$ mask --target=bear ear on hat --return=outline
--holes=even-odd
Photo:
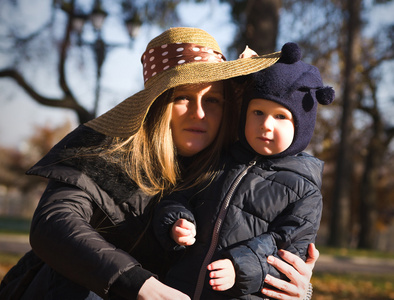
[[[290,42],[285,44],[284,44],[281,50],[281,56],[278,62],[281,62],[287,64],[291,64],[296,62],[300,60],[302,56],[302,52],[299,46],[295,43]]]
[[[333,88],[331,87],[324,87],[322,88],[318,88],[320,89],[316,90],[316,98],[319,103],[323,105],[328,105],[332,103],[335,97],[335,92]]]

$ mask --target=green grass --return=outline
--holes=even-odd
[[[319,274],[314,274],[311,281],[313,286],[313,300],[331,300],[346,299],[369,300],[390,300],[394,299],[394,275],[360,274],[335,274],[317,273]]]
[[[0,234],[29,234],[31,219],[16,218],[4,216],[0,216]],[[22,256],[21,254],[16,254],[4,253],[0,251],[0,281],[11,267],[15,265]]]
[[[347,299],[368,300],[394,300],[394,269],[392,275],[366,274],[345,274],[313,273],[312,282],[314,290],[313,295],[313,300],[343,300]],[[321,254],[330,255],[338,257],[366,257],[371,258],[394,259],[394,253],[368,250],[332,248],[318,245],[317,247]],[[0,233],[5,234],[28,234],[31,220],[5,217],[0,217]],[[0,281],[12,266],[16,264],[19,259],[22,255],[7,254],[0,251]]]
[[[327,247],[318,245],[317,248],[319,250],[320,254],[324,254],[333,256],[338,257],[361,257],[389,259],[394,259],[394,252],[386,252],[375,250],[360,249],[338,248]]]
[[[27,234],[29,233],[31,220],[29,219],[17,218],[2,216],[0,216],[0,233],[7,234]]]
[[[347,299],[368,300],[394,300],[394,269],[392,274],[387,275],[373,274],[362,274],[354,273],[344,274],[318,273],[314,273],[311,281],[314,289],[313,296],[313,300],[343,300]],[[374,250],[357,249],[337,248],[325,247],[319,245],[317,247],[321,255],[329,255],[337,257],[361,257],[385,259],[394,259],[394,253]]]
[[[15,265],[18,261],[23,255],[21,254],[14,254],[4,253],[0,252],[0,265],[9,265],[11,266]]]
[[[351,300],[355,299],[360,300],[394,300],[394,273],[393,275],[359,274],[343,274],[315,273],[313,276],[311,281],[313,285],[313,300]],[[6,273],[19,259],[22,255],[17,255],[5,254],[0,252],[0,281]]]
[[[4,253],[0,252],[0,281],[1,281],[11,267],[13,267],[18,261],[22,255],[12,254]]]

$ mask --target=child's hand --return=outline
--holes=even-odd
[[[208,270],[212,272],[210,272],[210,278],[213,278],[209,282],[213,290],[220,291],[224,291],[230,289],[234,285],[236,276],[234,267],[230,259],[222,259],[222,260],[218,260],[208,265]]]
[[[196,233],[196,229],[194,224],[184,219],[178,219],[174,224],[171,231],[171,236],[176,243],[183,246],[189,246],[194,244],[195,240]]]

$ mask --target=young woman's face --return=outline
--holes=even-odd
[[[273,101],[262,99],[252,99],[248,105],[245,129],[245,136],[250,146],[259,154],[268,156],[280,153],[287,149],[292,143],[294,135],[294,121],[291,112],[283,106]]]
[[[223,86],[222,82],[209,83],[181,86],[174,89],[174,101],[172,111],[171,123],[170,124],[172,132],[173,140],[179,154],[183,156],[192,156],[207,148],[214,140],[218,133],[222,118],[224,105]]]

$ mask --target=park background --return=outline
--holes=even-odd
[[[325,83],[336,89],[336,100],[332,105],[320,108],[314,137],[307,151],[325,161],[323,185],[324,211],[316,247],[343,259],[354,256],[375,257],[391,261],[394,256],[394,141],[394,1],[390,0],[207,0],[203,1],[155,0],[1,0],[0,6],[0,232],[26,232],[35,207],[45,186],[45,179],[24,176],[25,171],[31,166],[67,133],[78,125],[106,111],[124,99],[143,88],[142,71],[140,57],[149,41],[165,29],[176,26],[198,27],[207,31],[217,40],[228,60],[236,59],[246,45],[260,54],[278,51],[286,41],[298,42],[303,51],[304,61],[319,66]],[[330,284],[316,274],[315,286],[323,299],[394,299],[394,268],[390,274],[338,276],[330,279]]]

